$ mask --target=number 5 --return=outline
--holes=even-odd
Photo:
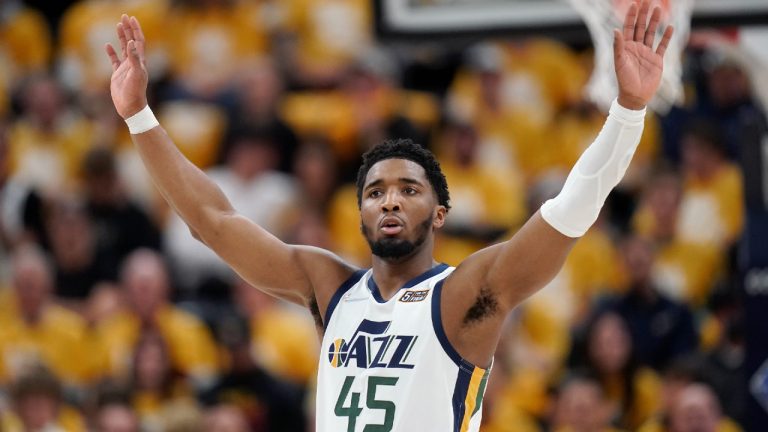
[[[376,392],[378,386],[395,386],[398,380],[398,377],[392,377],[370,376],[368,380],[366,400],[366,407],[370,409],[380,409],[384,410],[384,424],[369,424],[364,427],[363,432],[389,432],[392,430],[396,406],[394,402],[386,400],[376,400]],[[354,376],[347,376],[344,382],[338,399],[336,403],[334,412],[337,417],[349,417],[347,432],[354,432],[357,418],[362,412],[362,408],[359,406],[360,394],[356,392],[352,392],[350,396],[350,405],[345,408],[344,403],[355,378]]]

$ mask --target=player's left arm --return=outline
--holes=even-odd
[[[645,106],[654,94],[661,80],[664,53],[672,34],[672,27],[666,29],[657,49],[653,48],[656,31],[660,20],[660,9],[655,9],[646,28],[650,6],[646,0],[639,9],[633,4],[627,14],[623,31],[614,30],[614,56],[619,95],[600,134],[580,158],[569,175],[561,192],[557,197],[546,202],[538,212],[508,241],[482,250],[465,260],[445,282],[442,304],[444,326],[450,334],[472,323],[472,318],[480,313],[495,316],[499,322],[515,306],[548,283],[558,273],[575,241],[586,232],[595,221],[610,191],[623,177],[642,134]]]

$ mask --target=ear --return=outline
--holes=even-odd
[[[447,213],[447,209],[443,205],[439,205],[435,207],[433,222],[433,229],[440,229],[445,224],[445,220]]]

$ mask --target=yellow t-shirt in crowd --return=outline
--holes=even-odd
[[[220,371],[217,346],[205,324],[193,315],[168,304],[158,310],[155,319],[158,331],[168,346],[172,365],[182,373],[203,379],[209,378]],[[123,376],[129,372],[135,344],[140,339],[141,324],[138,317],[129,312],[124,312],[99,325],[98,334],[107,369],[112,375]]]
[[[297,46],[297,61],[299,67],[308,71],[328,71],[339,72],[357,56],[370,47],[372,36],[372,2],[365,0],[289,0],[288,15],[286,22],[287,29],[295,35]]]
[[[363,267],[370,267],[370,249],[359,227],[361,222],[359,210],[357,205],[356,184],[347,184],[338,188],[331,199],[328,208],[329,229],[334,250],[338,255],[358,266]]]
[[[743,178],[738,167],[732,163],[724,162],[722,167],[718,170],[712,178],[705,180],[688,175],[684,182],[683,197],[678,218],[677,232],[681,239],[697,243],[709,243],[725,248],[738,238],[743,228],[744,218]]]
[[[267,29],[261,16],[261,9],[251,2],[232,2],[232,6],[224,5],[213,7],[179,7],[171,9],[167,27],[167,36],[169,41],[170,71],[174,77],[181,80],[187,88],[203,95],[213,94],[231,84],[240,67],[247,62],[265,54],[268,49]]]
[[[163,104],[158,111],[158,119],[181,152],[194,164],[203,170],[216,163],[224,133],[227,125],[227,118],[220,108],[215,105],[185,100],[180,100]]]
[[[57,305],[48,305],[44,307],[40,321],[34,324],[30,324],[23,320],[14,304],[5,308],[5,312],[0,320],[0,381],[8,383],[17,377],[34,362],[41,362],[53,371],[55,375],[69,385],[84,385],[98,376],[98,359],[94,354],[95,342],[85,321],[78,315]]]
[[[633,403],[621,417],[621,421],[629,430],[635,430],[659,412],[661,400],[661,380],[655,372],[647,368],[641,368],[636,373],[634,379],[634,398]],[[619,379],[604,384],[604,389],[607,399],[615,405],[617,412],[622,409],[622,403],[624,395],[624,383]]]
[[[51,37],[49,29],[42,14],[31,8],[20,7],[0,21],[0,115],[6,114],[8,106],[8,96],[21,79],[34,73],[44,71],[50,62],[51,50]]]
[[[265,369],[278,376],[305,385],[314,377],[317,367],[319,353],[318,336],[313,322],[307,316],[282,309],[278,305],[251,318],[250,323],[252,341],[251,346],[254,357]]]
[[[548,124],[561,109],[580,100],[583,86],[586,82],[587,75],[576,54],[565,45],[555,41],[546,39],[530,39],[525,41],[504,43],[495,43],[492,47],[498,57],[495,72],[500,74],[500,112],[521,114],[538,125]],[[449,91],[450,108],[465,119],[480,119],[487,107],[482,96],[481,73],[463,69],[457,76]]]
[[[9,132],[9,163],[10,175],[25,183],[32,185],[43,191],[57,191],[74,187],[79,176],[82,159],[91,146],[91,139],[93,135],[92,125],[84,118],[72,113],[65,113],[58,119],[53,131],[45,131],[30,120],[22,119],[12,125]]]
[[[83,417],[75,408],[65,405],[59,407],[58,415],[51,430],[69,432],[87,432],[86,423]],[[0,430],[7,432],[24,432],[25,428],[20,418],[13,411],[5,411],[0,416]]]
[[[661,420],[657,419],[653,419],[646,423],[639,428],[637,432],[670,432],[668,428],[666,428]],[[716,427],[715,432],[741,432],[742,428],[734,421],[728,418],[725,418],[720,420]]]
[[[166,63],[165,44],[164,36],[168,33],[166,18],[168,0],[85,0],[74,3],[66,12],[62,18],[59,39],[60,46],[58,54],[61,64],[62,79],[67,86],[74,89],[100,91],[107,87],[112,73],[112,66],[104,51],[105,44],[110,43],[120,53],[120,46],[116,31],[116,25],[124,13],[130,16],[137,16],[147,41],[146,49],[147,63],[150,70],[150,76],[159,76]]]
[[[365,119],[361,118],[362,114],[368,115],[378,122],[384,122],[396,115],[401,115],[418,127],[428,130],[438,123],[439,117],[439,106],[435,98],[422,92],[399,90],[383,85],[362,101],[353,94],[342,91],[305,91],[286,94],[282,100],[279,108],[282,116],[300,136],[318,135],[328,138],[337,157],[343,161],[352,161],[368,149],[359,147],[362,135],[366,133],[364,126]]]

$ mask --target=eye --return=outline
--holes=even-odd
[[[407,187],[403,190],[405,194],[410,195],[414,195],[418,192],[415,188],[411,187]]]
[[[382,192],[379,190],[374,189],[368,193],[368,197],[371,198],[376,198],[380,196],[381,196]]]

